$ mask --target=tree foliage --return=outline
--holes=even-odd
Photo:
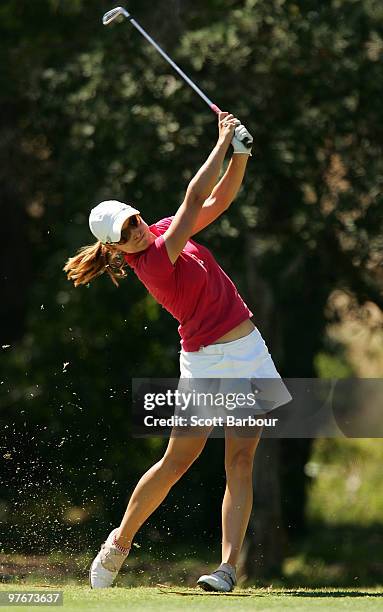
[[[178,376],[178,339],[175,321],[151,299],[132,274],[118,290],[104,277],[79,290],[70,286],[61,270],[65,260],[83,245],[93,241],[86,222],[90,207],[105,197],[134,202],[149,223],[175,212],[182,199],[187,183],[207,155],[217,133],[213,114],[128,23],[102,28],[101,15],[111,7],[108,2],[41,0],[7,0],[0,6],[1,62],[1,154],[3,233],[1,257],[4,289],[1,311],[2,356],[1,417],[5,453],[9,451],[21,473],[10,469],[11,482],[20,491],[30,474],[51,487],[49,496],[60,523],[64,507],[72,505],[86,506],[88,520],[119,515],[122,507],[104,508],[105,490],[113,481],[116,501],[158,453],[159,441],[130,439],[129,390],[132,376]],[[331,351],[326,339],[326,304],[335,288],[350,291],[360,303],[370,300],[382,308],[382,182],[383,6],[379,0],[236,1],[232,0],[151,2],[129,2],[131,13],[222,108],[235,112],[255,135],[255,150],[241,195],[230,211],[200,236],[239,285],[268,341],[282,375],[314,376],[316,356],[321,351]],[[174,496],[178,500],[194,485],[196,505],[206,495],[195,471]],[[221,470],[220,443],[215,441],[203,460],[206,470]],[[40,497],[37,493],[24,504],[20,520],[24,525]],[[26,448],[36,463],[29,473],[25,466]],[[221,484],[217,488],[213,512],[219,512]],[[48,474],[40,467],[49,460],[53,468]],[[37,533],[45,527],[35,520],[33,530]],[[62,541],[69,537],[62,526]]]

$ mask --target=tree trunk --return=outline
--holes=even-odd
[[[272,439],[261,439],[256,454],[253,479],[254,485],[254,509],[251,516],[243,553],[241,570],[249,580],[256,578],[269,578],[280,574],[286,546],[286,538],[283,526],[281,502],[280,479],[280,441]]]
[[[254,500],[253,509],[241,557],[239,570],[243,572],[249,580],[261,577],[266,578],[280,574],[283,560],[286,541],[282,518],[280,475],[280,439],[261,439],[256,454],[253,474],[254,492]],[[255,322],[265,339],[274,358],[278,363],[278,357],[275,353],[281,354],[280,330],[275,323],[279,320],[275,315],[275,305],[271,288],[265,280],[258,274],[253,245],[254,236],[248,235],[246,252],[246,281],[250,304],[255,313]]]

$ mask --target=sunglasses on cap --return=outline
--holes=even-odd
[[[137,215],[133,215],[127,220],[127,224],[121,231],[121,236],[120,240],[116,243],[114,244],[123,244],[127,243],[130,239],[131,237],[132,229],[133,229],[137,228],[140,223],[140,215],[136,214]]]

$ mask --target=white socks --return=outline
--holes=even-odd
[[[130,551],[130,547],[124,547],[117,543],[116,536],[114,535],[112,544],[121,554],[128,555],[129,551]]]

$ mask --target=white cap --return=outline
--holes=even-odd
[[[111,200],[102,202],[92,209],[89,216],[89,227],[94,236],[103,243],[109,243],[118,242],[121,238],[121,230],[126,219],[141,212],[131,206],[118,201]]]

